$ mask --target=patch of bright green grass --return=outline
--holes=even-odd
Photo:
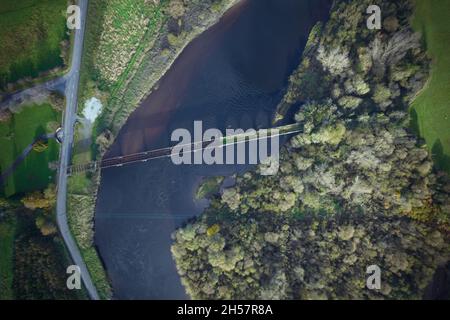
[[[15,82],[26,77],[37,77],[40,72],[46,71],[63,65],[63,60],[60,56],[61,54],[61,42],[69,37],[66,32],[66,12],[68,4],[67,0],[0,0],[0,53],[0,89],[9,83]]]
[[[413,118],[416,117],[417,122],[417,126],[421,136],[426,140],[427,144],[432,152],[437,166],[442,169],[450,173],[450,53],[450,1],[446,0],[416,0],[416,9],[413,24],[416,31],[422,32],[426,43],[428,54],[433,60],[431,72],[431,78],[427,85],[412,105]]]
[[[25,106],[19,113],[13,115],[12,119],[7,122],[0,123],[0,167],[2,171],[10,167],[16,159],[30,143],[43,134],[50,133],[47,128],[47,124],[51,122],[60,122],[61,114],[57,112],[48,104]],[[51,139],[48,144],[48,148],[43,152],[39,153],[33,150],[30,153],[7,180],[4,186],[4,192],[7,197],[11,196],[17,193],[22,193],[45,188],[54,179],[55,171],[50,170],[48,164],[58,159],[59,147],[56,141]]]
[[[2,221],[0,221],[0,256],[1,254],[0,263],[0,300],[12,300],[14,296],[12,285],[13,283],[13,254],[14,240],[16,228],[16,219],[15,215],[10,215]]]
[[[220,186],[224,180],[224,177],[210,177],[203,181],[200,185],[195,195],[196,199],[203,199],[208,197],[212,195],[213,194],[218,193],[220,189]]]
[[[92,192],[90,191],[91,185],[91,181],[85,173],[78,173],[80,174],[75,174],[69,177],[68,190],[70,194],[84,195],[88,195]]]
[[[108,278],[104,268],[95,248],[91,247],[87,249],[81,248],[81,252],[88,268],[90,274],[98,292],[100,298],[104,300],[111,299],[112,293]]]

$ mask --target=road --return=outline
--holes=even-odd
[[[71,150],[73,142],[74,128],[78,99],[78,90],[79,84],[81,59],[82,55],[87,11],[88,0],[79,0],[78,4],[81,10],[81,29],[75,31],[75,38],[73,48],[71,66],[70,70],[66,77],[66,106],[63,123],[64,137],[60,153],[60,165],[58,173],[57,215],[57,223],[61,234],[69,251],[74,263],[80,268],[82,280],[91,299],[98,301],[99,297],[78,247],[69,229],[67,218],[67,168],[70,162]]]
[[[66,79],[65,75],[34,86],[29,88],[12,93],[8,94],[0,94],[0,110],[8,108],[19,105],[25,103],[34,103],[46,100],[50,92],[58,89],[65,86]]]

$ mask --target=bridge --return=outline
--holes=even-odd
[[[230,135],[222,137],[222,144],[218,146],[210,144],[215,140],[197,142],[181,145],[177,145],[177,148],[184,147],[192,153],[214,148],[240,144],[263,139],[285,136],[301,132],[299,123],[298,123],[266,129],[255,130],[252,132]],[[68,167],[67,173],[71,175],[89,171],[95,171],[108,168],[119,167],[126,165],[158,159],[171,157],[174,147],[165,147],[167,148],[156,149],[127,155],[109,158]]]

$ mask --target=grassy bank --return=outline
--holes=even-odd
[[[0,122],[0,156],[0,167],[2,171],[7,169],[23,151],[35,139],[43,134],[50,133],[60,123],[61,113],[56,111],[50,104],[45,103],[41,105],[24,106],[22,110],[17,113],[13,113],[11,119],[5,122]],[[23,193],[35,190],[44,189],[54,178],[55,172],[49,168],[49,162],[58,160],[58,144],[53,140],[48,141],[48,148],[42,152],[32,151],[24,161],[20,164],[12,175],[7,180],[4,187],[4,194],[9,197],[17,193]]]
[[[167,5],[168,0],[164,0],[157,4],[143,0],[102,0],[89,3],[89,12],[87,20],[87,27],[89,31],[86,35],[84,57],[81,68],[79,113],[81,114],[86,100],[94,96],[100,99],[107,110],[106,115],[111,113],[110,107],[129,90],[130,80],[135,75],[147,53],[153,45],[159,34],[161,28],[167,17],[164,13],[164,9]],[[94,128],[94,137],[103,129],[108,126],[110,122],[105,123],[104,117],[101,117],[96,125],[101,129]],[[126,109],[135,101],[128,101],[124,104],[120,107]],[[133,92],[133,95],[138,95],[138,92]]]
[[[74,194],[72,192],[68,197],[68,218],[70,229],[76,240],[78,246],[88,269],[93,282],[101,299],[110,299],[112,296],[112,289],[104,267],[93,243],[94,230],[93,227],[93,213],[95,209],[95,198],[89,195]],[[93,188],[87,184],[83,185],[88,188],[86,191]],[[73,186],[73,182],[69,184]]]
[[[203,181],[202,182],[198,188],[195,197],[198,200],[203,199],[208,197],[219,192],[220,188],[221,185],[224,180],[224,177],[212,177],[208,178]]]
[[[189,42],[218,20],[237,0],[207,0],[199,2],[185,2],[177,0],[161,0],[158,4],[143,0],[120,0],[90,2],[87,23],[88,32],[85,43],[85,54],[81,74],[81,82],[80,113],[85,101],[94,95],[101,99],[105,109],[98,120],[94,130],[95,136],[100,135],[106,131],[111,131],[114,137],[123,125],[130,114],[150,92]],[[105,149],[100,147],[100,154]]]
[[[94,246],[93,241],[94,233],[93,222],[95,207],[95,199],[96,187],[93,182],[97,180],[93,178],[92,180],[88,179],[85,175],[77,175],[69,178],[68,213],[68,220],[71,231],[75,238],[82,255],[101,299],[110,299],[112,295],[112,289],[102,263]]]
[[[158,5],[142,0],[115,0],[109,1],[102,0],[89,2],[84,53],[81,69],[79,98],[80,104],[78,110],[81,116],[85,101],[94,96],[100,99],[104,106],[127,85],[127,80],[142,58],[148,44],[148,38],[159,29],[161,22],[161,7],[165,1]],[[93,225],[98,177],[83,173],[70,177],[68,184],[68,217],[70,226],[99,294],[102,299],[109,299],[113,293],[107,276],[98,254],[93,244]],[[97,148],[88,146],[97,138],[97,131],[94,127],[90,143],[86,143],[86,138],[80,125],[77,125],[75,134],[74,153],[72,159],[73,164],[85,163],[95,159]]]
[[[416,30],[423,33],[424,39],[426,43],[428,54],[432,59],[431,77],[427,85],[414,102],[412,106],[413,117],[417,117],[417,125],[421,136],[426,140],[427,144],[432,152],[437,166],[442,169],[450,173],[450,98],[449,94],[450,90],[450,56],[448,52],[450,51],[450,22],[448,15],[450,12],[450,1],[444,0],[416,0],[416,4],[415,17],[413,21],[413,25]]]
[[[0,55],[0,90],[6,88],[6,85],[25,78],[36,78],[44,72],[64,65],[62,42],[69,39],[66,30],[66,18],[67,0],[24,0],[20,1],[8,0],[2,0],[0,4],[0,52],[9,53]]]

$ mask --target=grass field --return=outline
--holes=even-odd
[[[163,11],[169,0],[161,0],[157,5],[153,1],[139,0],[99,0],[89,2],[87,25],[89,31],[86,35],[84,54],[80,75],[80,105],[78,111],[82,112],[85,101],[93,96],[101,99],[105,107],[103,114],[99,117],[93,130],[94,140],[98,132],[102,132],[106,128],[112,126],[112,122],[117,113],[128,115],[137,103],[136,99],[144,92],[134,82],[134,78],[146,60],[146,53],[152,48],[167,17]],[[151,81],[141,79],[138,83]],[[96,156],[95,147],[92,156]],[[126,93],[129,95],[124,103]]]
[[[14,114],[10,121],[0,123],[0,169],[5,171],[31,142],[37,137],[50,131],[47,127],[49,123],[60,123],[61,114],[57,112],[48,104],[25,106],[21,112]],[[4,194],[8,197],[18,193],[22,193],[45,188],[54,178],[55,172],[49,169],[48,163],[57,160],[59,149],[58,144],[53,140],[50,139],[48,149],[41,153],[39,153],[33,150],[24,161],[19,166],[6,182],[4,188]]]
[[[86,59],[89,65],[88,71],[95,81],[97,81],[103,89],[113,90],[122,85],[130,70],[133,66],[136,60],[143,53],[144,47],[143,43],[147,43],[150,41],[143,41],[146,35],[155,33],[161,23],[161,5],[155,5],[152,1],[140,0],[99,0],[90,2],[87,26],[91,32],[86,35]]]
[[[0,59],[0,89],[4,88],[6,84],[15,82],[26,77],[37,77],[40,73],[63,65],[63,59],[60,57],[61,53],[61,42],[68,39],[66,32],[66,12],[68,3],[67,0],[0,0],[0,7]]]
[[[417,123],[420,134],[426,141],[432,153],[438,168],[442,169],[450,173],[450,53],[450,0],[416,0],[416,11],[413,25],[416,30],[422,32],[426,42],[428,54],[433,60],[430,80],[426,87],[416,99],[412,106],[413,112],[417,114]]]
[[[13,214],[2,221],[0,221],[0,251],[1,255],[0,264],[0,300],[10,300],[14,298],[14,295],[12,287],[13,279],[13,252],[14,242],[16,227],[16,218]]]

